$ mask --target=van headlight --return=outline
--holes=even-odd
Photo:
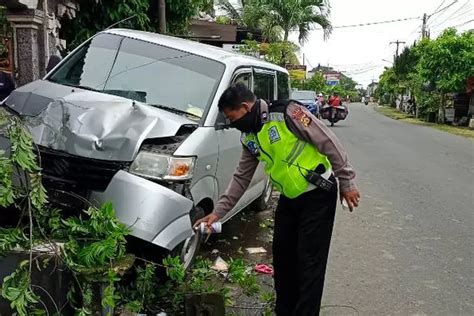
[[[160,180],[186,180],[192,178],[196,157],[178,157],[167,155],[143,151],[140,151],[130,168],[130,172],[134,174],[148,178]]]

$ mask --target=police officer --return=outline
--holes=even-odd
[[[216,204],[214,212],[195,223],[195,227],[202,222],[207,224],[208,229],[212,229],[211,224],[217,221],[233,208],[248,187],[259,161],[265,163],[265,171],[269,176],[273,184],[281,193],[276,211],[273,244],[274,275],[276,295],[276,306],[275,311],[277,315],[318,315],[322,296],[326,266],[336,207],[338,191],[336,177],[339,181],[341,197],[345,199],[350,209],[359,205],[359,193],[354,181],[355,173],[337,137],[303,106],[294,101],[275,101],[269,106],[265,101],[258,99],[244,84],[237,84],[228,88],[222,95],[218,104],[219,109],[231,122],[231,127],[239,129],[242,133],[241,139],[243,146],[241,157],[229,186]]]

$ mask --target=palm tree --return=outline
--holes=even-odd
[[[332,29],[329,19],[330,6],[328,0],[265,0],[266,4],[265,5],[268,17],[274,24],[279,26],[283,29],[284,35],[283,40],[287,42],[290,31],[298,31],[299,34],[298,38],[301,44],[306,41],[311,30],[315,24],[319,25],[324,31],[325,38],[329,35]]]
[[[225,12],[226,16],[240,25],[248,28],[252,30],[259,30],[262,32],[263,40],[269,42],[273,42],[281,40],[282,29],[271,20],[271,17],[268,13],[268,8],[267,4],[268,0],[241,0],[236,3],[228,0],[218,0],[218,7]]]

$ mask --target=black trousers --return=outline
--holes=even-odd
[[[273,245],[274,275],[276,294],[276,306],[275,311],[278,316],[296,316],[319,315],[320,306],[324,283],[326,267],[336,208],[337,198],[337,187],[336,184],[331,192],[317,189],[307,192],[292,200],[281,195],[276,211]],[[333,177],[332,182],[337,183]]]

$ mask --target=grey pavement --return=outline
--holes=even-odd
[[[427,127],[414,125],[390,119],[361,104],[351,104],[348,119],[337,123],[333,129],[345,145],[351,161],[358,172],[358,181],[362,195],[361,206],[353,213],[338,209],[326,280],[322,315],[356,314],[355,309],[361,315],[474,315],[474,141]]]

